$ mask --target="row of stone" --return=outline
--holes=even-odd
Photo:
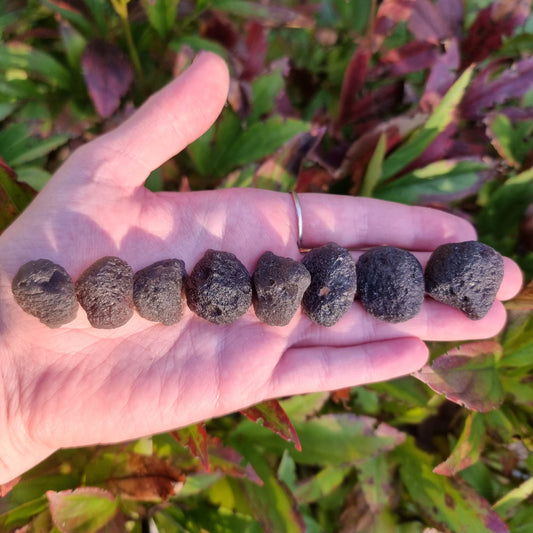
[[[240,317],[253,305],[257,318],[270,325],[281,326],[288,324],[300,306],[311,320],[322,326],[332,326],[348,311],[356,295],[365,310],[378,319],[393,323],[409,320],[419,312],[426,294],[436,300],[459,309],[473,320],[481,319],[491,307],[503,278],[503,258],[494,249],[476,241],[442,245],[432,253],[424,273],[420,263],[412,253],[390,246],[375,247],[363,253],[356,264],[349,251],[333,243],[311,250],[300,262],[266,252],[260,257],[252,277],[234,254],[209,249],[187,276],[184,261],[176,259],[162,260],[136,272],[122,259],[110,256],[99,259],[84,271],[75,284],[64,268],[46,259],[32,260],[21,267],[12,282],[14,298],[22,308],[50,327],[58,327],[75,319],[79,302],[93,327],[108,329],[122,326],[132,317],[134,310],[148,320],[168,325],[175,324],[181,319],[185,303],[197,315],[215,324],[230,324]]]

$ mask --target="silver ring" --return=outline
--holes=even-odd
[[[308,251],[310,251],[304,247],[303,242],[303,218],[301,204],[298,197],[297,193],[294,191],[291,192],[296,212],[297,218],[297,225],[298,233],[297,242],[299,250],[302,254]]]

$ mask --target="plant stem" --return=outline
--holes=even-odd
[[[145,80],[139,57],[133,38],[130,25],[129,20],[126,15],[126,18],[121,17],[129,53],[136,75],[140,86],[141,92],[145,97]]]

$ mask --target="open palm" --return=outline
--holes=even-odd
[[[10,282],[21,263],[44,257],[64,266],[74,279],[95,260],[106,255],[118,255],[137,270],[163,258],[184,259],[188,272],[209,247],[234,253],[251,272],[264,250],[299,260],[295,209],[290,195],[250,189],[180,193],[152,193],[142,186],[149,173],[203,133],[219,114],[227,93],[228,75],[223,61],[211,54],[203,54],[184,75],[158,93],[122,126],[76,151],[19,219],[0,238],[1,287],[0,448],[0,482],[9,480],[60,447],[116,442],[178,427],[240,409],[268,398],[304,392],[332,389],[396,377],[417,370],[425,361],[428,352],[421,339],[446,340],[482,338],[494,335],[505,323],[505,311],[498,301],[487,317],[474,323],[457,311],[428,300],[416,318],[403,324],[385,324],[369,317],[357,304],[332,328],[319,327],[299,312],[287,327],[270,327],[258,321],[252,310],[230,326],[213,325],[186,310],[181,321],[173,327],[152,323],[136,315],[123,327],[109,331],[91,328],[82,309],[74,321],[58,329],[49,329],[17,307],[10,293]],[[463,220],[435,211],[398,205],[367,199],[301,194],[307,244],[318,245],[333,241],[347,247],[363,247],[386,243],[416,251],[422,263],[439,243],[475,239],[474,229]],[[508,260],[499,299],[510,298],[520,288],[520,270]]]

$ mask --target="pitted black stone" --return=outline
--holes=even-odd
[[[302,308],[306,315],[317,324],[330,327],[335,324],[350,308],[354,299],[356,288],[356,266],[351,254],[345,249],[334,243],[330,243],[319,248],[315,248],[306,254],[302,262],[311,274],[311,284],[304,294],[302,301]]]
[[[12,282],[12,290],[15,300],[24,311],[36,317],[44,324],[52,328],[56,328],[71,321],[75,318],[78,306],[75,295],[73,280],[63,267],[47,259],[40,259],[28,262],[20,267]]]
[[[133,271],[129,264],[117,257],[107,256],[98,260],[86,269],[81,275],[75,284],[76,295],[80,304],[87,314],[87,318],[93,327],[103,329],[110,329],[119,327],[125,324],[133,315]]]
[[[357,293],[362,306],[371,315],[381,320],[392,323],[402,322],[410,319],[417,315],[420,310],[424,297],[424,280],[423,269],[416,257],[404,250],[389,246],[384,246],[371,249],[363,254],[357,262]]]
[[[228,324],[233,322],[243,315],[252,304],[252,289],[251,278],[246,268],[233,253],[209,249],[195,266],[186,281],[186,291],[187,303],[190,309],[199,316],[215,324]]]
[[[254,297],[253,302],[256,315],[262,322],[275,326],[284,326],[288,324],[300,306],[304,292],[310,286],[311,276],[308,270],[300,263],[290,258],[277,256],[270,252],[265,252],[259,259],[254,273],[252,277],[254,289]]]
[[[446,244],[438,247],[431,256],[425,270],[425,281],[427,294],[437,301],[459,309],[471,319],[476,320],[483,318],[489,311],[493,303],[504,276],[504,265],[502,256],[491,247],[476,241]]]
[[[168,259],[159,261],[136,272],[134,276],[133,287],[133,298],[135,306],[139,315],[148,320],[168,325],[177,323],[182,318],[185,297],[184,292],[184,281],[186,277],[185,265],[183,261],[176,259]]]

